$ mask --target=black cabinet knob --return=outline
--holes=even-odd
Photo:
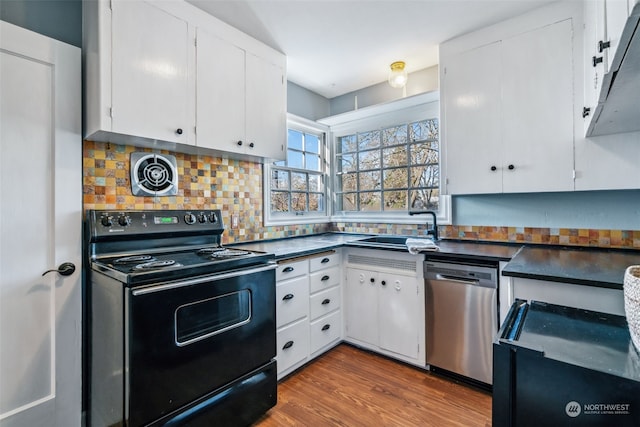
[[[598,51],[601,53],[606,49],[610,48],[611,44],[611,42],[609,41],[605,42],[601,40],[598,43]]]
[[[603,57],[592,56],[592,63],[593,67],[594,67],[598,66],[596,65],[603,62]]]
[[[254,148],[255,145],[252,141],[250,144],[249,142],[249,147],[252,148]]]
[[[290,300],[294,298],[294,295],[292,294],[287,294],[281,299],[285,300],[283,301]]]
[[[243,141],[239,140],[238,142],[237,140],[237,145],[240,146],[244,145],[243,144]]]
[[[51,272],[55,272],[63,276],[68,276],[74,273],[76,269],[75,265],[73,263],[67,262],[63,262],[57,269],[53,269],[45,271],[42,275],[43,276]]]
[[[381,281],[381,285],[386,286],[386,281],[382,280],[384,281]]]
[[[583,107],[582,117],[585,118],[590,114],[590,112],[591,108],[587,107]]]
[[[176,129],[176,133],[179,135],[182,135],[183,134],[183,130],[181,128],[177,128],[179,129]]]
[[[330,299],[326,298],[328,299],[324,299],[321,304],[324,305],[328,304],[330,303]]]
[[[494,165],[493,164],[490,168],[491,171],[496,171],[497,169],[498,168]]]
[[[323,330],[321,331],[325,331],[329,329],[330,329],[330,324],[325,324],[321,329]]]
[[[283,273],[286,273],[294,271],[294,268],[290,266],[288,267],[287,267],[283,269]]]
[[[370,278],[370,282],[373,283],[375,282],[375,279],[374,278]]]
[[[325,257],[325,259],[324,257],[321,261],[322,264],[327,263],[331,260],[330,259]]]
[[[294,341],[288,341],[287,344],[286,342],[282,348],[284,350],[291,348],[294,344]]]
[[[508,164],[508,169],[510,170],[514,170],[515,168],[516,167],[512,164],[510,164],[509,166]]]
[[[326,275],[324,275],[321,279],[321,281],[326,281],[330,279],[330,276]]]

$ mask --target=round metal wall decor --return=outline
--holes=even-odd
[[[131,180],[132,192],[134,196],[165,196],[176,195],[178,191],[177,181],[178,181],[176,158],[171,155],[141,152],[133,152],[130,159],[131,169]]]

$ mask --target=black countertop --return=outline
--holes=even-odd
[[[502,261],[507,262],[502,275],[507,276],[617,289],[622,289],[625,269],[631,265],[640,265],[640,251],[632,250],[612,250],[589,248],[578,248],[555,246],[529,246],[517,244],[450,240],[441,240],[437,243],[440,249],[436,252],[424,252],[429,259],[440,258],[461,258],[475,260]],[[253,250],[274,253],[277,260],[308,255],[345,246],[358,247],[357,241],[373,234],[356,234],[335,232],[323,234],[277,239],[267,241],[240,243],[231,246]],[[394,250],[386,247],[379,250]],[[370,245],[361,247],[371,249]]]
[[[505,267],[502,274],[508,276],[602,287],[616,289],[622,289],[625,271],[628,266],[640,264],[640,251],[629,251],[609,250],[585,248],[547,247],[524,246]]]

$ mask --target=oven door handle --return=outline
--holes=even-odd
[[[197,278],[175,282],[162,284],[133,290],[131,295],[136,296],[154,293],[178,288],[188,286],[214,281],[227,279],[249,274],[252,274],[276,269],[278,264],[270,263],[264,266],[254,268],[235,270],[230,272],[203,276]]]

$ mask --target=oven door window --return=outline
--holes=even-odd
[[[178,346],[184,346],[221,333],[248,323],[251,318],[251,294],[247,289],[179,306],[175,313],[175,341]]]

